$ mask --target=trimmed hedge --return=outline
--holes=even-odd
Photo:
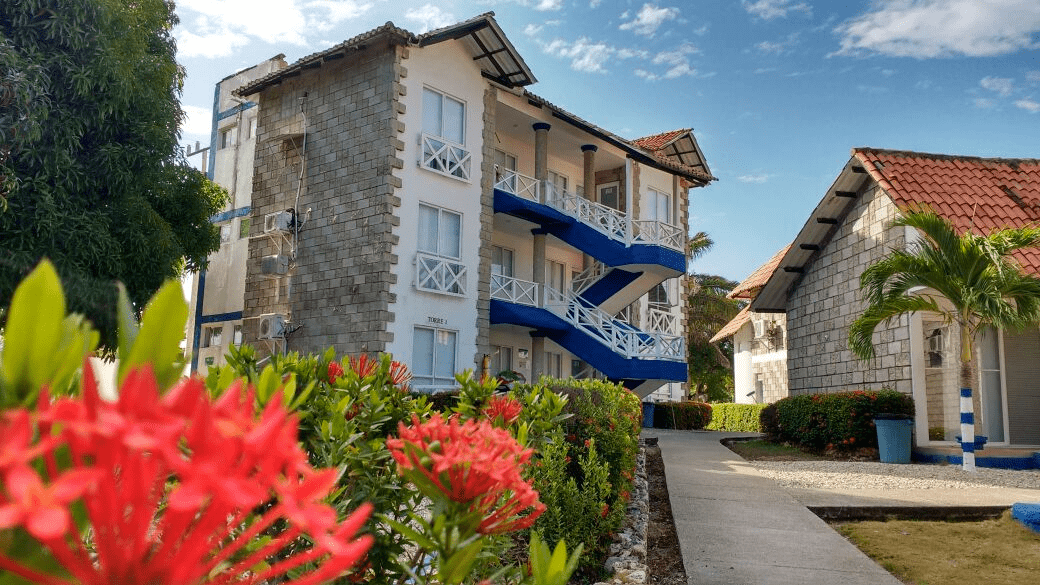
[[[876,414],[883,413],[914,415],[914,405],[911,397],[893,390],[879,390],[793,396],[779,400],[763,409],[760,418],[761,428],[773,441],[788,442],[818,452],[829,450],[849,451],[864,447],[877,447],[877,437],[873,419]]]
[[[712,419],[712,406],[705,403],[688,401],[686,402],[670,402],[656,403],[654,413],[654,427],[663,429],[696,430],[704,429]]]
[[[712,403],[711,423],[705,427],[709,430],[736,432],[761,432],[760,414],[767,405],[761,404]]]

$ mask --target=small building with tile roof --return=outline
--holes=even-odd
[[[955,156],[857,147],[750,305],[751,312],[784,314],[787,324],[787,371],[791,395],[888,388],[913,395],[916,409],[915,442],[920,446],[954,444],[959,428],[958,340],[954,330],[937,315],[918,313],[902,316],[878,327],[873,337],[877,357],[869,361],[857,360],[847,345],[848,328],[867,306],[858,282],[863,270],[896,249],[903,249],[921,237],[913,228],[889,226],[903,209],[928,208],[950,221],[960,233],[969,230],[982,234],[1001,228],[1028,226],[1040,221],[1040,160]],[[1040,326],[1022,332],[984,331],[974,352],[977,357],[976,433],[989,436],[989,444],[1008,446],[1040,446]],[[1023,271],[1040,275],[1040,249],[1026,249],[1015,255]]]
[[[734,397],[736,403],[770,403],[788,396],[786,341],[786,317],[784,313],[752,311],[749,304],[715,334],[710,341],[714,344],[732,336],[733,350]],[[726,296],[732,299],[753,300],[772,275],[791,246],[786,246],[758,268]]]

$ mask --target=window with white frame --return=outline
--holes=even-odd
[[[457,178],[469,181],[470,177],[470,154],[465,148],[465,103],[442,92],[426,87],[423,91],[423,116],[422,157],[420,163],[423,167]]]
[[[562,263],[551,260],[545,260],[545,284],[556,291],[564,291],[566,286],[566,265]]]
[[[204,328],[203,333],[203,340],[202,347],[206,348],[209,347],[218,347],[222,345],[222,326],[209,326]]]
[[[244,217],[240,220],[239,227],[239,239],[248,239],[251,226],[251,217]]]
[[[219,141],[219,149],[222,150],[234,146],[234,127],[231,127],[224,129],[220,132]]]
[[[623,201],[620,196],[620,182],[614,182],[602,184],[596,186],[597,197],[600,203],[615,210],[624,211]]]
[[[220,225],[220,243],[223,244],[229,243],[231,241],[232,227],[231,223],[230,222]]]
[[[495,161],[496,169],[495,182],[496,188],[502,188],[511,193],[516,193],[517,189],[517,178],[515,174],[517,170],[517,157],[513,155],[497,149],[495,151]]]
[[[461,226],[462,216],[455,212],[425,204],[419,204],[419,224],[416,287],[423,291],[460,295],[466,293],[466,268],[460,261],[461,247]]]
[[[513,350],[511,347],[499,346],[492,346],[491,350],[490,363],[489,367],[492,375],[496,375],[504,371],[509,371],[513,370],[513,362],[512,358]]]
[[[413,331],[412,382],[415,387],[428,390],[455,387],[455,362],[457,338],[457,332],[449,330],[416,326]]]
[[[561,353],[547,351],[545,354],[545,369],[544,374],[557,379],[563,379],[562,372],[563,357]]]
[[[650,305],[662,306],[660,305],[668,306],[670,305],[669,296],[669,288],[667,281],[655,285],[648,293],[648,301]]]
[[[648,191],[648,203],[646,219],[661,222],[669,225],[673,224],[672,199],[670,195],[662,191],[651,188]]]
[[[242,345],[243,339],[243,326],[240,324],[235,324],[233,330],[233,344],[237,347]]]
[[[559,195],[567,191],[568,187],[568,178],[565,176],[553,170],[549,170],[547,173],[547,182],[558,196]]]
[[[247,140],[255,137],[257,128],[257,117],[254,116],[249,119],[247,126],[246,138]]]

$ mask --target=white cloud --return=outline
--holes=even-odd
[[[562,6],[562,0],[540,0],[533,8],[540,11],[552,11],[559,10]]]
[[[526,36],[535,36],[544,28],[543,25],[527,24],[523,31]]]
[[[754,46],[759,52],[767,54],[774,54],[779,55],[788,52],[800,42],[799,33],[795,32],[788,35],[785,39],[778,41],[762,41]]]
[[[1016,106],[1029,112],[1035,114],[1040,112],[1040,103],[1036,102],[1031,99],[1021,99],[1014,102]]]
[[[630,21],[622,23],[619,27],[620,30],[631,30],[635,33],[643,36],[652,37],[660,26],[666,21],[675,19],[679,16],[680,12],[678,8],[661,8],[652,4],[644,4],[634,18]],[[627,11],[621,18],[626,18],[628,14]]]
[[[757,174],[751,174],[739,176],[738,175],[737,180],[744,183],[761,184],[766,183],[770,179],[771,175],[762,173]]]
[[[341,22],[360,17],[373,7],[373,2],[352,0],[180,0],[177,11],[183,20],[175,31],[180,57],[219,57],[231,55],[236,49],[257,40],[274,44],[307,45],[307,34],[328,32]]]
[[[990,0],[986,2],[975,0],[881,0],[872,4],[872,10],[843,23],[834,30],[841,36],[841,48],[834,54],[841,55],[881,54],[891,56],[923,58],[947,57],[956,55],[973,56],[994,56],[1012,53],[1022,49],[1034,49],[1040,46],[1033,36],[1040,30],[1040,4],[1035,0]]]
[[[422,33],[452,24],[458,21],[453,14],[446,12],[436,5],[430,4],[426,4],[420,7],[408,10],[405,14],[405,18],[420,24],[420,28],[417,32]]]
[[[1027,81],[1034,84],[1036,83],[1040,83],[1040,71],[1027,71],[1025,75]]]
[[[189,105],[181,105],[185,115],[185,120],[181,128],[182,132],[187,135],[200,135],[208,137],[210,135],[212,126],[212,113],[210,109]]]
[[[994,108],[996,104],[994,100],[987,98],[974,98],[974,104],[976,108],[983,109],[989,109]]]
[[[595,8],[599,6],[601,4],[602,0],[590,0],[589,4],[589,8]]]
[[[811,15],[811,8],[806,2],[800,2],[794,3],[793,0],[759,0],[755,2],[751,2],[744,0],[741,3],[747,12],[756,17],[765,20],[770,20],[774,18],[782,18],[787,16],[789,12],[802,12],[807,15]]]
[[[662,52],[655,56],[651,63],[658,65],[666,65],[668,68],[662,76],[665,79],[672,79],[686,75],[693,75],[697,71],[689,64],[689,55],[699,52],[696,47],[688,43],[684,43],[680,47],[673,51]]]
[[[585,36],[572,43],[557,38],[543,47],[543,51],[549,54],[571,60],[571,68],[578,71],[597,73],[605,73],[607,69],[603,67],[618,50],[602,42],[593,42]]]
[[[1008,78],[1000,78],[988,76],[980,80],[980,85],[985,89],[993,91],[1003,97],[1007,97],[1012,93],[1014,88],[1012,79]]]

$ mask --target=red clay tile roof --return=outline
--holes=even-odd
[[[691,128],[675,130],[632,140],[632,143],[651,152],[660,150],[676,139],[690,132]]]
[[[746,323],[750,321],[751,317],[750,311],[750,307],[746,306],[729,322],[714,335],[708,342],[715,343],[733,335]]]
[[[960,232],[970,229],[981,234],[1008,227],[1017,227],[1040,223],[1040,159],[1006,159],[943,155],[856,147],[851,153],[862,162],[867,171],[885,190],[900,208],[924,206],[951,221]],[[1015,254],[1025,270],[1040,275],[1040,249],[1028,249]]]
[[[765,285],[775,270],[790,248],[792,244],[788,244],[756,270],[729,293],[727,297],[732,299],[739,298],[743,298],[748,299],[752,298],[759,288]]]

